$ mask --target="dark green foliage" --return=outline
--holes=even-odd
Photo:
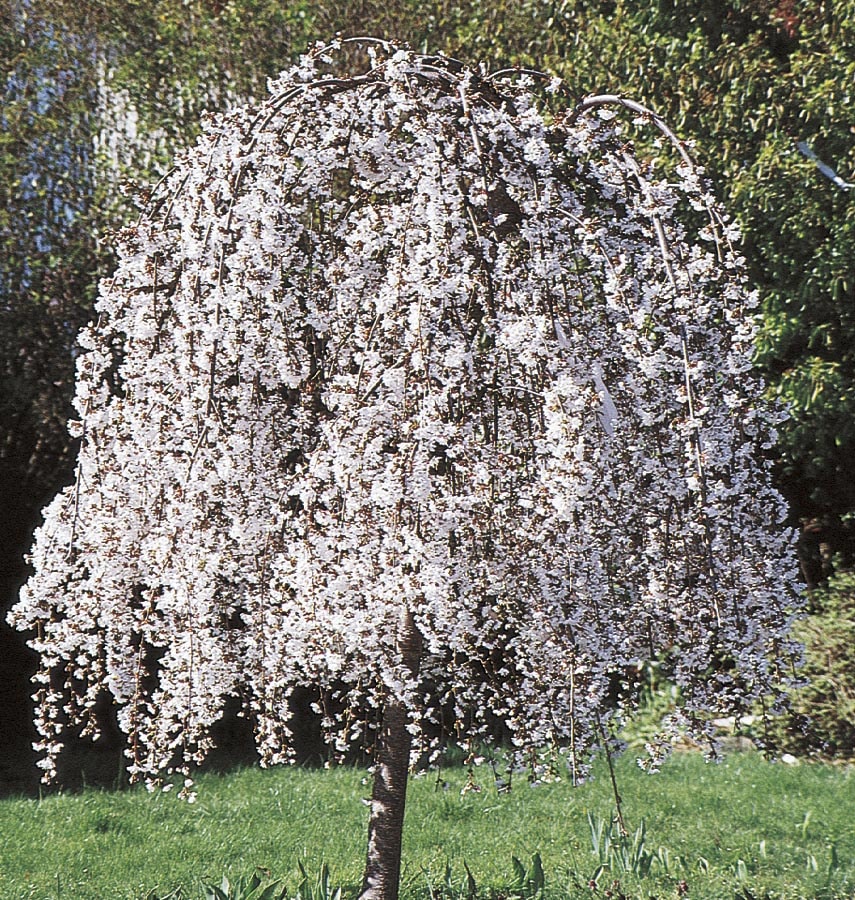
[[[90,73],[75,68],[75,57],[86,49],[58,42],[8,2],[2,9],[0,35],[2,66],[2,113],[0,117],[0,413],[4,425],[0,438],[3,491],[35,493],[35,503],[46,500],[69,452],[65,429],[73,370],[72,349],[79,326],[91,315],[95,275],[102,257],[97,238],[98,225],[94,211],[96,187],[93,180],[90,117],[94,85]]]
[[[855,757],[855,572],[849,571],[833,575],[826,586],[812,593],[813,614],[798,624],[797,633],[805,645],[806,661],[802,674],[809,683],[793,692],[791,698],[792,710],[777,723],[774,737],[782,750],[798,755],[817,754],[850,758]]]
[[[91,167],[91,72],[76,68],[75,59],[85,48],[57,41],[50,31],[25,14],[23,4],[0,0],[0,424],[0,684],[0,787],[24,788],[36,781],[30,759],[29,670],[32,658],[5,624],[5,612],[25,573],[23,558],[42,505],[68,480],[73,450],[66,431],[74,369],[73,348],[77,330],[91,316],[96,274],[106,256],[97,238],[99,216]]]
[[[302,0],[284,3],[273,0],[137,0],[106,0],[81,5],[64,0],[34,0],[33,7],[65,35],[88,40],[93,44],[95,68],[100,67],[107,82],[126,92],[130,103],[140,116],[140,133],[156,129],[165,135],[165,161],[170,160],[176,151],[196,137],[201,113],[221,109],[238,98],[264,95],[267,78],[286,68],[317,34],[311,4]],[[149,174],[135,171],[131,160],[128,176]]]

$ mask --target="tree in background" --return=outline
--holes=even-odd
[[[99,703],[106,691],[115,705],[134,778],[188,773],[211,749],[211,728],[230,698],[239,697],[265,764],[289,759],[290,696],[296,685],[317,685],[332,751],[363,744],[376,759],[363,897],[397,896],[406,779],[410,761],[441,749],[433,728],[449,715],[458,734],[488,739],[500,721],[520,754],[552,746],[576,779],[584,777],[591,751],[607,743],[613,678],[640,661],[668,653],[682,689],[681,723],[702,736],[710,709],[738,715],[782,684],[777,667],[794,656],[788,633],[794,597],[783,507],[757,454],[770,446],[775,418],[760,402],[762,383],[751,373],[752,309],[724,223],[683,155],[670,185],[635,159],[607,104],[623,105],[670,140],[668,127],[639,106],[603,97],[545,117],[529,82],[485,77],[454,62],[369,43],[364,74],[344,76],[319,51],[275,83],[267,102],[208,120],[201,138],[154,191],[139,223],[121,232],[119,268],[101,285],[97,320],[81,338],[73,430],[82,439],[75,481],[47,508],[32,559],[36,569],[11,617],[40,653],[38,725],[45,775],[51,778],[68,724],[82,722],[97,735]],[[702,243],[689,239],[677,213],[683,203],[705,216]]]
[[[0,56],[4,70],[0,108],[0,409],[3,425],[0,435],[0,588],[3,608],[7,610],[24,576],[23,557],[44,502],[68,481],[74,454],[67,432],[74,367],[73,357],[77,331],[90,318],[96,292],[94,280],[104,258],[98,244],[99,217],[95,201],[97,191],[92,164],[91,120],[94,83],[73,65],[73,48],[50,41],[42,31],[36,32],[16,4],[3,4],[0,10]],[[10,751],[0,754],[0,780],[18,788],[26,785],[24,761],[31,738],[27,729],[28,669],[33,663],[16,636],[3,626],[0,630],[0,743]]]

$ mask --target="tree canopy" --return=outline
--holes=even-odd
[[[208,120],[200,140],[155,190],[141,221],[121,233],[119,269],[101,285],[97,321],[82,335],[75,401],[82,443],[75,482],[47,510],[32,559],[36,570],[12,616],[16,626],[36,630],[42,661],[39,721],[47,773],[52,773],[65,716],[86,717],[105,688],[117,703],[135,774],[152,774],[207,753],[210,727],[230,695],[242,697],[266,762],[287,759],[290,692],[295,684],[320,684],[328,698],[327,725],[340,748],[370,732],[389,697],[403,701],[413,730],[450,712],[458,728],[480,735],[501,720],[520,747],[564,743],[579,774],[610,710],[609,678],[640,659],[671,653],[689,721],[711,706],[737,711],[774,689],[773,662],[789,653],[786,635],[793,600],[783,502],[767,482],[758,453],[771,445],[775,416],[760,403],[761,383],[751,372],[752,306],[723,222],[684,158],[673,186],[632,158],[604,97],[547,120],[528,84],[480,76],[454,63],[381,46],[365,75],[323,74],[324,53],[309,57],[275,84],[266,103]],[[689,240],[677,212],[684,202],[706,215],[705,244]],[[420,669],[401,662],[401,629],[419,635]]]

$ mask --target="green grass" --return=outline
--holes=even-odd
[[[632,860],[630,848],[594,851],[590,823],[609,822],[614,806],[606,772],[601,768],[593,782],[574,789],[564,782],[531,788],[521,779],[509,794],[497,794],[489,768],[477,771],[483,790],[460,795],[467,775],[460,769],[442,772],[448,788],[438,789],[435,773],[411,782],[405,835],[403,897],[427,900],[430,891],[444,900],[469,900],[473,878],[479,898],[498,900],[527,893],[514,879],[513,855],[531,871],[534,854],[541,856],[546,880],[545,898],[588,897],[678,898],[685,880],[692,900],[824,900],[855,897],[855,774],[849,769],[810,763],[796,767],[768,763],[754,754],[734,754],[720,765],[707,765],[696,755],[678,754],[655,777],[642,774],[628,757],[617,764],[625,815],[631,832],[645,823],[645,844]],[[353,896],[360,882],[367,818],[363,773],[349,769],[322,771],[283,769],[273,771],[245,770],[224,777],[206,776],[200,780],[198,803],[189,806],[168,794],[150,795],[143,791],[99,792],[0,801],[0,898],[38,900],[139,900],[178,889],[187,900],[202,898],[202,884],[248,873],[260,865],[297,891],[300,862],[311,875],[328,862],[333,880]]]

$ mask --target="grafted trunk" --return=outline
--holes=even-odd
[[[360,900],[397,900],[400,880],[401,850],[409,761],[412,739],[407,727],[409,710],[401,698],[389,697],[385,703],[375,765],[369,826],[367,858]],[[405,670],[414,677],[418,675],[422,648],[422,639],[409,610],[404,610],[399,627],[397,646]]]

